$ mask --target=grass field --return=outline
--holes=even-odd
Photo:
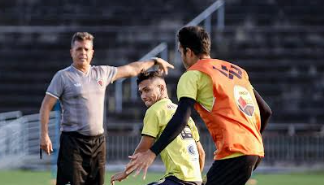
[[[257,181],[257,185],[318,185],[324,185],[324,172],[319,172],[317,173],[309,173],[287,174],[257,174],[253,176]],[[3,185],[48,185],[52,184],[51,181],[51,172],[43,172],[21,171],[0,171],[0,184]],[[133,176],[128,177],[125,181],[119,183],[118,181],[115,185],[144,185],[150,182],[155,181],[163,175],[160,173],[149,173],[146,180],[144,181],[139,177],[134,178]],[[112,173],[106,173],[106,185],[109,185],[109,180]]]

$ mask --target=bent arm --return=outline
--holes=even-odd
[[[257,91],[254,88],[254,92],[256,99],[257,102],[260,110],[261,122],[261,127],[260,132],[263,133],[264,129],[265,129],[272,114],[272,111],[268,104],[267,104]]]
[[[184,97],[182,97],[179,102],[177,109],[175,113],[167,125],[159,138],[150,149],[156,156],[171,142],[179,135],[184,128],[186,126],[191,114],[191,112],[195,103],[195,100],[190,98]]]

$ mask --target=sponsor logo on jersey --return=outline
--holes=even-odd
[[[241,112],[242,112],[246,115],[251,117],[253,115],[255,108],[253,104],[253,100],[251,95],[247,89],[241,86],[237,85],[235,86],[234,87],[234,92],[235,102]]]
[[[181,138],[184,139],[192,139],[193,137],[190,129],[187,125],[180,134]]]
[[[196,149],[197,148],[193,145],[189,145],[188,148],[188,153],[192,155],[196,155],[197,154]]]
[[[177,108],[176,105],[172,104],[167,104],[167,108],[170,109],[176,109]]]
[[[101,80],[99,80],[97,81],[100,86],[103,86],[103,81]]]

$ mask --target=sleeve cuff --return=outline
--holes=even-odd
[[[150,137],[155,139],[156,137],[149,134],[145,134],[143,133],[140,135]]]
[[[151,133],[146,132],[142,132],[141,135],[148,136],[153,138],[157,138],[155,137],[157,136]]]
[[[57,99],[59,99],[59,97],[49,92],[46,92],[46,94],[51,96]]]

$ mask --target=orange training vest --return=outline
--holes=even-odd
[[[211,113],[198,103],[196,103],[195,108],[203,119],[208,129],[217,148],[214,159],[221,159],[235,153],[242,153],[245,155],[255,155],[263,157],[264,155],[264,151],[262,139],[260,132],[261,125],[259,108],[256,101],[252,86],[249,81],[246,71],[239,67],[228,62],[214,59],[205,59],[199,61],[188,69],[191,70],[197,70],[202,72],[211,77],[213,85],[213,93],[215,100]]]

